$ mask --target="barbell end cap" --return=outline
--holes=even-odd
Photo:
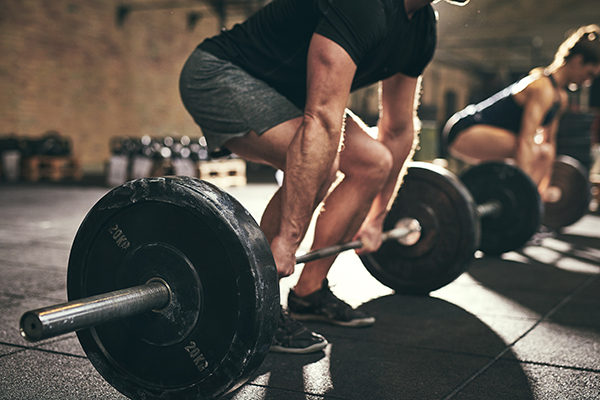
[[[38,315],[34,312],[29,312],[24,313],[20,320],[20,333],[22,337],[26,340],[30,342],[35,342],[40,341],[43,337],[44,330],[43,329],[43,325]]]

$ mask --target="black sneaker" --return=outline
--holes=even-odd
[[[304,297],[298,297],[292,289],[288,297],[288,306],[291,312],[292,317],[301,321],[321,321],[345,327],[362,327],[374,325],[375,318],[370,316],[363,312],[354,309],[349,305],[336,297],[331,291],[328,285],[327,278],[323,283],[322,288],[316,292]]]
[[[271,351],[285,353],[304,354],[316,352],[321,350],[327,346],[328,342],[323,336],[310,331],[303,325],[293,319],[285,309],[281,308],[279,325],[277,330],[271,347]]]

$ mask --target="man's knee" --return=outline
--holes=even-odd
[[[382,145],[378,156],[375,160],[374,170],[373,173],[380,179],[384,182],[388,179],[394,165],[394,158],[391,152],[387,147]]]
[[[350,162],[343,172],[347,175],[352,176],[365,182],[368,184],[379,185],[386,182],[393,167],[394,161],[391,151],[384,145],[378,142],[362,154],[361,162],[354,163]]]

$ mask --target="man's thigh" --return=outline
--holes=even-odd
[[[181,73],[180,90],[183,103],[201,129],[207,141],[210,152],[218,150],[230,139],[243,136],[252,131],[260,135],[282,123],[301,116],[302,112],[285,97],[261,80],[250,75],[242,69],[228,61],[219,59],[208,53],[196,50],[189,58]]]
[[[224,146],[237,155],[249,161],[270,165],[278,169],[285,171],[286,157],[288,148],[298,129],[303,118],[301,117],[286,121],[268,130],[260,135],[252,131],[241,137],[237,137],[227,141]]]

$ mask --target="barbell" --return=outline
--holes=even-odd
[[[68,302],[27,312],[21,318],[21,333],[26,340],[35,341],[74,331],[90,361],[107,382],[129,398],[160,399],[188,398],[214,399],[234,390],[247,381],[267,356],[277,325],[280,299],[276,267],[267,241],[255,220],[235,198],[208,182],[186,177],[167,177],[135,180],[114,188],[93,206],[78,229],[70,254],[67,278]],[[378,252],[361,257],[369,271],[383,283],[403,293],[427,293],[452,281],[465,270],[479,245],[480,219],[510,219],[515,223],[497,225],[511,236],[516,229],[513,225],[525,217],[530,218],[535,213],[516,210],[523,183],[513,178],[520,173],[512,166],[480,172],[487,177],[484,182],[502,194],[477,206],[465,186],[450,172],[430,164],[413,163],[385,222],[385,241]],[[299,256],[296,261],[300,263],[363,245],[356,241]]]
[[[383,244],[378,251],[360,256],[364,265],[375,278],[398,293],[409,294],[426,294],[451,282],[467,270],[477,249],[489,255],[496,255],[519,248],[533,236],[539,227],[542,213],[542,205],[538,191],[531,179],[516,166],[498,162],[489,162],[471,168],[459,178],[449,171],[431,164],[413,163],[384,222],[384,230],[393,229],[400,220],[417,219],[421,228],[419,241],[409,247],[392,240]]]

